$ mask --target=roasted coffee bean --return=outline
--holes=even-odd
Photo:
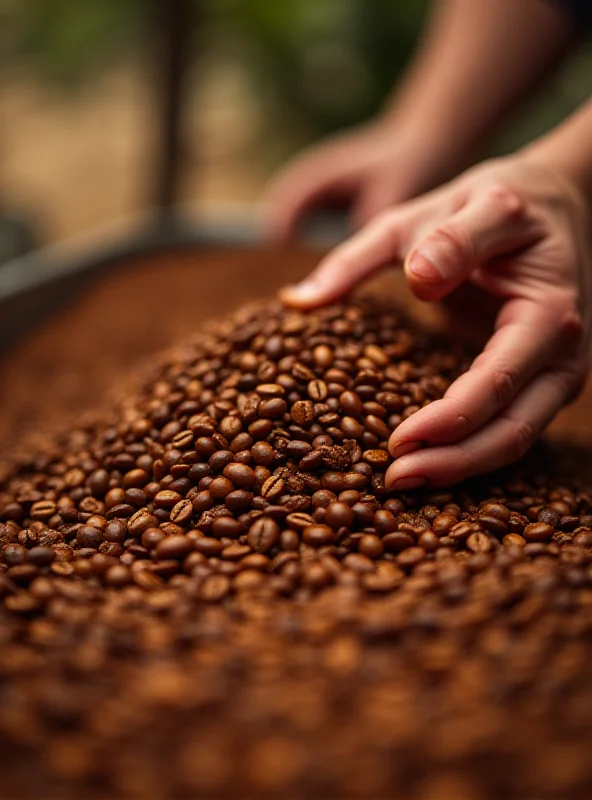
[[[292,420],[298,425],[308,425],[315,419],[315,412],[313,403],[309,400],[299,400],[294,403],[290,412]]]
[[[277,475],[273,475],[265,480],[261,488],[261,496],[267,500],[270,501],[280,496],[283,492],[286,485],[284,479]]]
[[[164,537],[156,546],[155,552],[157,559],[183,559],[194,550],[194,542],[188,536],[182,535],[173,535]]]
[[[546,542],[552,537],[554,528],[552,526],[542,522],[527,524],[523,531],[523,536],[527,542]]]
[[[271,550],[279,540],[280,532],[279,526],[274,520],[267,517],[260,517],[253,522],[249,529],[247,537],[248,544],[257,552],[265,553]]]
[[[223,472],[224,476],[231,481],[236,488],[245,489],[251,489],[255,481],[255,474],[253,470],[245,464],[235,462],[229,464],[225,467]]]
[[[325,516],[325,520],[328,525],[335,530],[337,530],[343,527],[348,528],[352,527],[354,519],[354,513],[350,507],[345,503],[337,501],[339,502],[334,502],[327,506]]]
[[[323,402],[327,398],[328,394],[327,384],[323,381],[315,378],[308,383],[307,388],[307,393],[310,399],[315,402]]]
[[[76,536],[76,542],[80,547],[93,548],[98,548],[103,540],[103,533],[98,529],[88,526],[81,526],[78,530]]]
[[[4,776],[10,796],[37,797],[41,786],[59,786],[62,795],[81,797],[162,796],[279,797],[305,796],[424,797],[583,797],[592,780],[588,757],[592,610],[592,493],[584,464],[573,480],[554,451],[538,450],[515,468],[454,487],[392,494],[384,485],[389,433],[405,418],[442,395],[471,362],[459,350],[416,329],[385,301],[353,300],[303,313],[272,303],[240,313],[166,353],[104,416],[90,417],[40,453],[6,457],[0,467],[0,629],[3,708],[0,721]],[[145,337],[170,316],[158,308],[136,326]],[[88,380],[101,363],[92,347],[84,349]],[[103,335],[108,337],[117,319],[112,313]]]
[[[319,548],[331,544],[335,541],[335,535],[333,530],[327,525],[310,525],[302,531],[302,538],[305,543],[313,547]]]

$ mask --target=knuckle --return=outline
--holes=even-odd
[[[496,403],[498,408],[502,408],[506,406],[516,393],[518,385],[518,380],[516,370],[508,365],[500,364],[494,368],[493,381],[493,387]]]
[[[458,462],[455,471],[454,478],[454,482],[458,482],[477,475],[480,471],[478,468],[478,464],[473,451],[467,444],[460,444],[456,447],[458,454]]]
[[[397,220],[397,214],[390,208],[388,209],[384,209],[376,213],[373,217],[370,225],[379,233],[389,233],[395,225]]]
[[[523,209],[523,202],[515,191],[504,183],[500,182],[495,182],[489,188],[487,193],[489,198],[495,203],[498,210],[506,219],[510,219],[519,215]]]
[[[504,418],[509,422],[508,429],[507,442],[505,450],[507,458],[507,462],[515,461],[522,457],[530,448],[534,442],[538,433],[537,429],[532,423],[525,419],[516,419],[508,416]]]
[[[460,263],[473,261],[476,255],[474,243],[469,233],[458,225],[449,224],[437,227],[428,238],[432,244],[438,247],[441,251],[441,258],[453,266]]]

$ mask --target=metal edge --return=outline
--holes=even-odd
[[[23,336],[70,303],[82,289],[108,269],[137,256],[178,248],[254,246],[263,243],[263,232],[256,213],[237,213],[222,215],[214,219],[199,220],[194,214],[177,212],[173,216],[156,218],[152,215],[120,222],[42,249],[16,259],[0,267],[0,359],[4,356]],[[342,218],[320,215],[310,221],[303,233],[302,242],[328,248],[344,237],[347,231]]]

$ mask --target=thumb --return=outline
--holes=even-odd
[[[461,210],[451,216],[415,245],[405,261],[404,269],[411,289],[422,300],[435,301],[441,299],[460,285],[472,271],[489,259],[515,248],[519,242],[519,235],[524,227],[522,200],[510,190],[502,186],[489,187],[467,203]]]

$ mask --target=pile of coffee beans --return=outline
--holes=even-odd
[[[141,377],[137,392],[56,440],[52,449],[12,463],[0,488],[0,788],[4,797],[167,798],[206,797],[253,798],[406,797],[420,800],[590,797],[592,780],[592,492],[567,474],[559,478],[544,451],[507,472],[445,490],[398,493],[385,489],[389,434],[404,419],[440,396],[469,363],[465,354],[420,332],[388,303],[362,298],[304,315],[273,305],[249,308],[166,352]]]

